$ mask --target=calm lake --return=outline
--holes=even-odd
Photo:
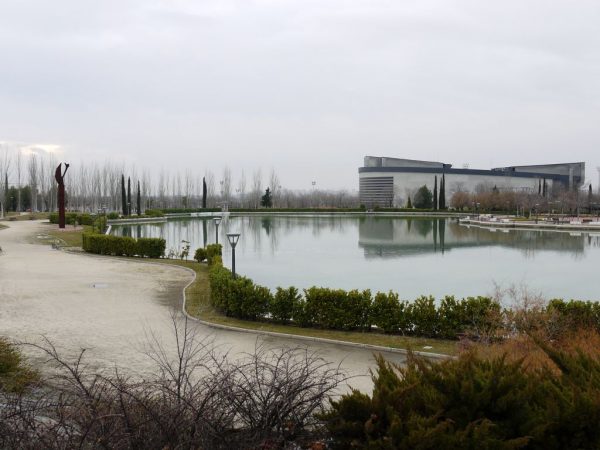
[[[219,242],[224,244],[223,257],[225,265],[231,265],[231,250],[226,237],[227,232],[240,232],[241,237],[236,250],[236,271],[273,290],[277,286],[305,288],[313,285],[336,288],[399,292],[401,299],[410,300],[424,294],[439,298],[448,293],[459,297],[492,294],[496,288],[523,287],[551,298],[599,300],[600,233],[508,230],[471,227],[458,224],[455,219],[429,219],[364,216],[356,217],[326,216],[239,216],[231,215],[219,225]],[[215,242],[215,226],[211,219],[171,220],[167,223],[127,226],[113,226],[112,234],[136,237],[161,237],[167,240],[167,250],[180,251],[183,239],[191,243],[190,259],[197,247]]]

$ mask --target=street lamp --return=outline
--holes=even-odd
[[[216,239],[216,243],[218,244],[218,229],[222,219],[219,217],[218,217],[213,218],[213,219],[216,229],[215,235]]]
[[[236,277],[235,266],[235,248],[239,239],[240,235],[239,233],[227,233],[227,237],[232,249],[232,275],[234,279]]]

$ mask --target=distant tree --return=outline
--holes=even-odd
[[[440,185],[440,192],[439,196],[438,209],[442,210],[447,208],[446,207],[446,203],[445,184],[445,174],[443,174],[442,177]]]
[[[451,206],[458,210],[462,210],[471,204],[470,196],[467,192],[461,191],[457,191],[459,192],[455,192],[451,198]]]
[[[137,215],[140,216],[141,216],[142,212],[141,207],[141,200],[140,183],[138,179],[137,186]]]
[[[542,196],[542,184],[541,179],[537,180],[539,181],[538,186],[538,195]]]
[[[593,192],[591,183],[590,182],[588,193],[588,210],[591,215],[592,212],[592,198]]]
[[[128,177],[127,192],[127,215],[130,216],[131,214],[131,181],[130,177]]]
[[[437,174],[434,178],[434,182],[433,201],[433,209],[436,210],[438,209],[438,191]]]
[[[123,216],[127,216],[127,201],[124,176],[122,173],[121,182],[121,188],[122,206],[122,210]]]
[[[414,197],[414,207],[422,209],[431,209],[433,204],[433,199],[432,192],[428,189],[426,185],[424,185],[418,190]]]
[[[207,205],[207,186],[205,177],[203,177],[202,204],[202,208],[206,209]]]
[[[269,187],[267,187],[265,191],[265,193],[261,198],[261,206],[265,207],[266,208],[271,208],[272,206],[272,196],[271,191]]]
[[[413,208],[413,204],[412,206],[410,195],[409,194],[407,203],[406,208],[411,209]]]

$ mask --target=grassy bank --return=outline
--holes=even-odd
[[[213,308],[210,302],[210,291],[207,265],[189,261],[162,259],[148,259],[130,258],[134,261],[148,261],[188,268],[196,272],[196,280],[186,289],[186,311],[192,316],[207,322],[258,331],[264,331],[337,340],[356,343],[382,346],[399,349],[408,349],[453,355],[457,352],[455,341],[389,335],[373,332],[350,332],[299,327],[265,322],[246,321],[225,316]],[[57,229],[48,230],[47,234],[51,237],[62,240],[68,247],[80,247],[83,233],[88,227],[84,227],[84,229],[61,231]]]

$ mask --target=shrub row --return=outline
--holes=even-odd
[[[75,225],[75,221],[79,225],[93,225],[96,217],[86,213],[67,212],[65,215],[65,220],[66,224],[71,225]],[[55,224],[59,224],[59,216],[58,212],[51,212],[49,218],[50,223]]]
[[[133,256],[137,255],[142,257],[159,258],[163,256],[166,248],[166,240],[159,238],[143,238],[135,239],[130,237],[126,237],[107,235],[88,233],[84,233],[83,236],[82,246],[84,251],[92,253],[104,255],[125,256]]]
[[[503,310],[498,302],[488,297],[471,297],[458,299],[453,296],[446,296],[437,303],[432,296],[422,296],[411,302],[399,300],[398,294],[378,292],[373,296],[369,290],[361,291],[312,287],[300,293],[296,287],[278,288],[272,294],[269,289],[255,284],[246,277],[232,278],[230,270],[222,266],[220,257],[214,257],[209,273],[212,304],[224,314],[242,319],[261,320],[270,320],[280,323],[292,323],[299,326],[341,330],[355,330],[368,331],[374,326],[385,333],[449,339],[456,339],[466,334],[473,338],[494,338],[507,322],[507,312]],[[549,320],[554,320],[564,329],[579,327],[595,327],[600,333],[600,303],[595,302],[552,300],[546,308]]]
[[[356,330],[369,331],[373,325],[385,333],[399,333],[407,335],[456,339],[463,333],[471,333],[477,336],[492,335],[502,324],[501,308],[498,303],[487,297],[475,297],[458,300],[450,296],[444,298],[437,307],[433,297],[420,297],[413,302],[400,301],[396,293],[378,293],[374,296],[368,291],[333,289],[314,287],[304,290],[302,295],[295,287],[278,288],[273,295],[269,289],[255,284],[246,277],[232,278],[230,271],[218,263],[212,265],[209,272],[212,305],[226,315],[243,319],[260,320],[270,319],[282,323],[292,322],[298,326],[342,330]]]

